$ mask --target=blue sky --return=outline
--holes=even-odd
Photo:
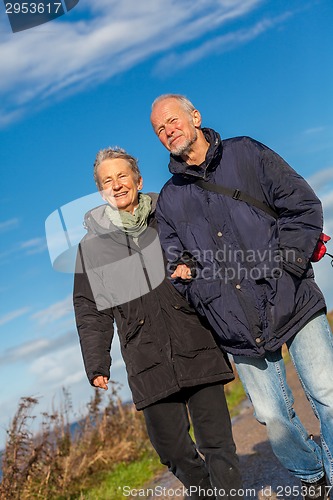
[[[102,0],[82,0],[68,15],[34,29],[12,34],[1,2],[0,9],[0,160],[1,164],[0,265],[1,272],[0,349],[1,404],[0,421],[0,448],[4,442],[6,429],[21,396],[40,396],[40,411],[51,408],[65,386],[71,390],[75,411],[79,412],[92,394],[83,370],[71,304],[72,274],[55,272],[52,267],[47,247],[44,224],[49,215],[60,207],[95,192],[92,167],[96,151],[111,144],[121,146],[138,158],[144,179],[144,191],[159,191],[169,176],[167,168],[168,155],[152,132],[149,120],[151,102],[157,95],[167,92],[183,93],[188,96],[202,113],[204,126],[214,127],[223,137],[250,135],[274,149],[308,180],[324,203],[326,232],[333,235],[333,104],[332,23],[333,5],[330,0],[295,0],[291,2],[259,0],[146,0],[142,2]],[[329,259],[315,265],[317,280],[324,292],[329,308],[333,310],[333,298],[331,290],[332,270]],[[114,364],[110,378],[124,383],[123,398],[129,395],[118,347],[116,343],[113,352]]]

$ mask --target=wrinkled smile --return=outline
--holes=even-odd
[[[116,198],[120,198],[125,196],[129,193],[128,192],[127,190],[126,192],[116,193],[113,194],[113,197]]]

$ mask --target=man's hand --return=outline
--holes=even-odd
[[[108,390],[108,385],[107,387],[108,379],[106,376],[98,376],[93,379],[93,385],[102,389],[107,390]]]
[[[179,278],[183,280],[188,280],[192,279],[191,270],[187,265],[183,264],[179,264],[171,276],[173,279]]]

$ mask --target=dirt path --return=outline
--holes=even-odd
[[[233,419],[233,431],[242,470],[244,490],[248,490],[246,498],[263,500],[276,499],[300,500],[301,496],[297,494],[297,488],[293,490],[295,494],[290,494],[289,488],[300,487],[300,483],[288,471],[283,468],[275,457],[268,442],[265,427],[259,424],[253,416],[253,411],[251,406],[247,401],[242,405],[240,414]],[[317,438],[319,433],[319,426],[317,421],[300,385],[291,361],[287,366],[287,378],[295,398],[295,408],[307,430]],[[157,478],[143,497],[150,500],[183,500],[182,485],[170,472],[166,472]]]

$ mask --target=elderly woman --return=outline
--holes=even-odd
[[[136,160],[120,148],[109,148],[98,152],[94,166],[94,175],[97,186],[103,198],[107,203],[92,210],[85,217],[87,234],[80,243],[74,285],[74,303],[77,326],[87,376],[93,386],[106,389],[110,374],[110,348],[116,323],[129,383],[136,408],[143,411],[150,439],[161,460],[192,493],[192,498],[206,498],[214,487],[216,498],[222,498],[232,490],[234,499],[240,497],[241,481],[223,385],[234,378],[228,360],[218,347],[209,328],[198,316],[166,276],[164,260],[159,242],[155,216],[156,194],[144,194],[140,192],[143,183]],[[191,417],[196,440],[196,446],[190,437],[188,411]],[[203,461],[198,453],[198,449],[204,457]]]

